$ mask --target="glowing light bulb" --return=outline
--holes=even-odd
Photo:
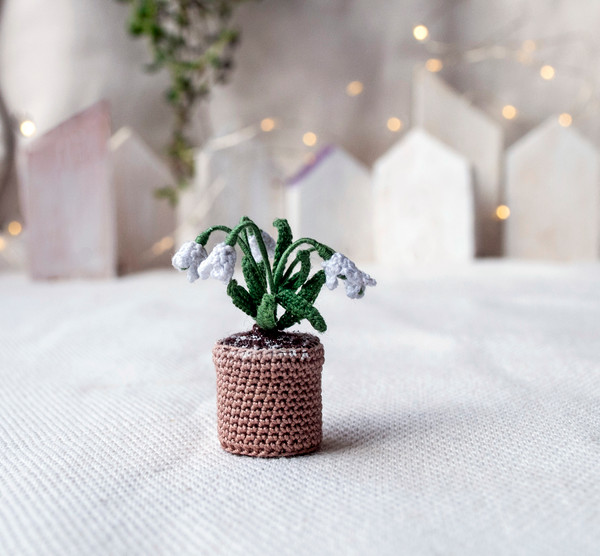
[[[496,215],[499,220],[505,220],[509,218],[510,214],[510,209],[508,206],[504,205],[499,205],[496,210]]]
[[[20,123],[19,128],[20,132],[23,136],[28,138],[33,136],[36,132],[36,126],[34,122],[30,120],[25,120]]]
[[[572,116],[568,113],[563,113],[559,115],[558,120],[559,124],[563,127],[569,127],[572,123]]]
[[[317,142],[317,136],[315,133],[311,132],[306,132],[303,136],[303,143],[307,146],[311,147],[315,145]]]
[[[515,119],[518,113],[518,112],[516,108],[512,105],[505,105],[502,109],[502,115],[505,119],[510,120]]]
[[[540,72],[541,77],[545,80],[552,80],[555,76],[555,69],[550,65],[545,65],[541,67]]]
[[[7,244],[5,239],[1,236],[0,237],[0,252],[5,250]]]
[[[395,117],[390,117],[387,121],[387,129],[393,132],[397,132],[401,129],[403,124],[401,120],[399,118]]]
[[[435,58],[432,58],[428,59],[425,65],[426,69],[431,72],[436,73],[434,72],[439,72],[443,67],[443,62],[440,60]]]
[[[364,88],[362,82],[358,81],[351,81],[346,87],[346,91],[347,95],[353,97],[358,95],[361,94]]]
[[[21,233],[22,229],[22,226],[20,222],[16,221],[13,221],[8,224],[7,230],[9,234],[13,236],[17,236]]]
[[[271,118],[264,118],[261,122],[260,124],[261,130],[265,132],[269,132],[273,130],[275,127],[275,120]]]
[[[429,32],[428,28],[424,25],[420,24],[421,25],[416,25],[413,29],[413,34],[414,38],[418,41],[423,41],[429,36]]]

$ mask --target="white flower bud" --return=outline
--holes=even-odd
[[[198,271],[198,267],[202,261],[206,259],[207,253],[204,247],[194,241],[188,241],[182,245],[172,258],[172,266],[181,272],[187,270],[187,278],[189,282],[193,282],[199,278]]]
[[[258,264],[263,260],[262,255],[257,239],[254,234],[248,234],[248,240],[249,246],[253,257]],[[261,230],[261,235],[266,248],[268,257],[273,259],[275,251],[276,243],[274,238],[270,236],[267,232]]]
[[[235,268],[236,258],[236,252],[233,247],[223,242],[216,245],[206,259],[199,266],[198,271],[200,278],[205,279],[211,277],[219,280],[225,283],[229,282],[233,276]]]
[[[363,297],[367,286],[376,286],[376,281],[367,274],[361,271],[356,267],[355,263],[340,253],[336,253],[328,260],[323,262],[322,265],[326,275],[326,285],[331,290],[335,289],[338,285],[338,277],[345,277],[345,283],[346,295],[351,298],[355,299]]]

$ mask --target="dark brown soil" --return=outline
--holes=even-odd
[[[289,333],[277,331],[266,331],[254,325],[251,331],[237,333],[232,335],[219,341],[219,344],[238,347],[257,349],[310,348],[316,346],[319,340],[314,335],[303,333]]]

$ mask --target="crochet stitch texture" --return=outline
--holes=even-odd
[[[182,245],[172,258],[172,264],[178,271],[187,271],[187,280],[191,283],[199,278],[198,267],[208,256],[205,247],[193,241],[188,241]]]
[[[255,235],[249,233],[248,238],[248,243],[253,257],[257,263],[261,262],[263,259],[258,242]],[[275,253],[276,243],[275,239],[266,232],[261,230],[261,236],[265,245],[266,250],[269,258],[273,258]]]
[[[324,349],[318,338],[309,334],[301,334],[309,338],[308,347],[272,349],[241,348],[217,343],[213,350],[213,359],[217,374],[217,402],[218,434],[221,445],[227,451],[235,454],[259,457],[291,456],[315,451],[319,447],[322,437],[322,415],[321,376],[324,359]]]
[[[206,259],[201,262],[198,268],[199,277],[204,280],[210,277],[217,279],[225,283],[229,283],[234,273],[236,260],[236,253],[233,247],[223,242],[216,245]]]

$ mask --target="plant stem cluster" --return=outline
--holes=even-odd
[[[326,330],[326,323],[313,304],[326,280],[325,272],[321,269],[309,278],[311,268],[310,253],[317,252],[325,261],[335,253],[332,249],[310,238],[303,238],[293,241],[292,232],[287,221],[283,219],[276,219],[273,224],[278,232],[278,236],[271,262],[262,232],[254,222],[245,216],[237,226],[232,229],[222,226],[216,226],[205,231],[196,238],[197,243],[205,245],[213,231],[218,230],[227,232],[225,244],[233,247],[237,245],[243,253],[241,266],[246,284],[246,289],[233,278],[228,283],[227,292],[236,306],[255,319],[259,327],[265,330],[283,330],[306,318],[315,329],[322,332]],[[258,245],[261,255],[259,263],[253,255],[250,246],[250,236]],[[284,311],[280,317],[277,313],[278,307],[282,307]],[[295,257],[289,261],[295,251]]]
[[[346,256],[311,238],[300,238],[294,242],[289,223],[284,219],[277,219],[272,223],[278,232],[277,242],[247,217],[243,217],[235,228],[219,225],[209,228],[197,236],[194,242],[186,242],[173,257],[173,266],[181,271],[187,271],[188,279],[192,282],[199,278],[213,277],[227,284],[227,292],[235,306],[253,318],[261,329],[269,331],[286,329],[306,319],[318,332],[324,332],[328,327],[314,304],[324,284],[330,289],[336,289],[339,279],[345,281],[346,295],[354,299],[363,297],[366,287],[376,285],[375,280],[360,270]],[[233,277],[237,257],[236,246],[243,252],[241,266],[246,288],[239,284]],[[216,230],[227,234],[225,240],[214,247],[209,255],[204,248],[211,236]],[[322,260],[322,269],[311,275],[311,256],[315,252]],[[283,310],[282,314],[277,313],[279,308]]]

